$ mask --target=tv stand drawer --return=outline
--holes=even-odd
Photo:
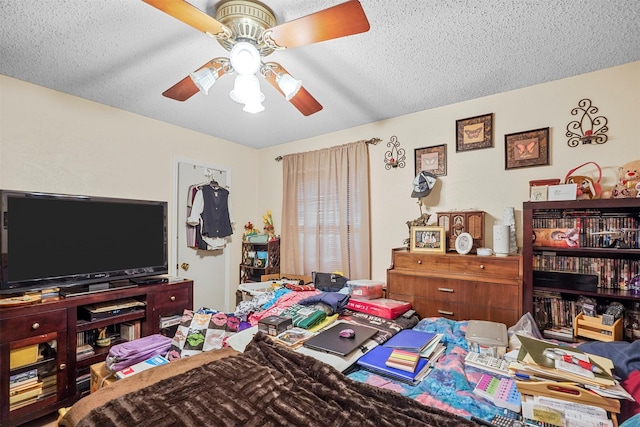
[[[0,334],[4,341],[11,341],[17,339],[21,339],[35,337],[43,334],[65,330],[67,326],[67,309],[57,309],[49,311],[37,313],[25,316],[13,317],[3,319],[0,323]]]

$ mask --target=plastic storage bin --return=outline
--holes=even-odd
[[[501,358],[505,355],[508,345],[507,329],[505,324],[496,322],[475,320],[470,320],[467,327],[466,338],[470,351],[482,354],[486,354],[493,357]]]
[[[358,299],[372,299],[381,298],[383,294],[383,287],[384,283],[379,281],[368,280],[362,279],[364,280],[353,280],[347,281],[347,285],[351,296]]]

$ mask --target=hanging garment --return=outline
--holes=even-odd
[[[187,220],[187,224],[200,227],[198,235],[207,245],[207,250],[223,248],[227,243],[226,238],[232,234],[232,229],[229,212],[228,202],[229,192],[225,189],[216,185],[204,185],[196,193],[193,201],[190,214]]]

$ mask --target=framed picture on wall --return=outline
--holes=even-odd
[[[425,252],[440,253],[444,254],[446,250],[446,236],[444,227],[430,226],[415,226],[411,228],[411,234],[410,251],[415,252]]]
[[[549,127],[509,134],[505,135],[505,170],[518,168],[545,165],[549,165]]]
[[[443,145],[432,146],[415,149],[415,173],[416,177],[421,171],[426,171],[430,172],[435,176],[446,176],[446,144],[441,144]]]
[[[493,113],[463,119],[456,120],[456,151],[458,152],[484,148],[488,148],[493,147]]]

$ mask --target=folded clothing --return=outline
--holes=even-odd
[[[332,312],[340,314],[344,312],[350,299],[350,295],[337,292],[323,292],[316,295],[311,296],[299,301],[299,304],[304,305],[313,305],[317,303],[322,303],[330,307],[334,311]]]
[[[298,304],[294,304],[283,312],[280,316],[292,318],[293,326],[308,329],[323,321],[327,316],[326,311],[308,307]]]

